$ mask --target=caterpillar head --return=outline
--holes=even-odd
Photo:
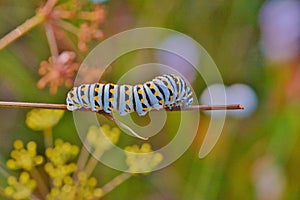
[[[75,97],[76,88],[75,87],[68,92],[66,100],[67,108],[69,111],[73,111],[77,109],[81,108],[80,104],[75,101],[76,98]]]

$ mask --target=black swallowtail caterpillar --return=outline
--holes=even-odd
[[[113,111],[118,111],[121,116],[136,111],[141,117],[151,110],[154,109],[158,110],[166,107],[171,109],[176,106],[180,108],[184,108],[190,106],[193,100],[192,93],[190,89],[182,77],[172,74],[157,76],[152,81],[148,81],[143,84],[131,85],[118,85],[110,83],[106,84],[97,83],[91,84],[84,84],[73,88],[68,92],[66,101],[68,110],[73,111],[77,109],[84,108],[90,109],[95,112],[102,110],[107,113],[111,113]]]

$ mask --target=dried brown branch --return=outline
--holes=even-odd
[[[4,101],[0,101],[0,108],[35,108],[54,109],[60,109],[67,110],[67,106],[64,104],[55,104],[41,103],[21,102],[14,102]],[[241,110],[245,108],[242,105],[238,104],[232,104],[230,105],[196,105],[188,107],[183,109],[173,108],[172,111],[180,111],[199,110]],[[100,114],[102,114],[105,112],[103,111],[99,111]],[[162,109],[164,110],[171,111],[168,109]],[[88,111],[85,109],[81,109],[81,110],[85,111],[83,110]]]

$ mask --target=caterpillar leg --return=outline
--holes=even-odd
[[[171,104],[165,105],[164,108],[167,109],[171,111],[176,107],[178,107],[178,104],[177,103],[173,103]]]

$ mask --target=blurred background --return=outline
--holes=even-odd
[[[143,1],[137,0],[110,0],[103,3],[107,15],[100,27],[104,34],[103,39],[125,30],[138,27],[155,26],[172,29],[183,33],[193,38],[205,48],[217,65],[227,88],[227,103],[242,103],[246,110],[228,113],[223,132],[212,152],[203,159],[198,159],[198,152],[210,119],[209,113],[202,113],[197,136],[191,147],[172,165],[148,175],[133,177],[115,189],[102,199],[254,199],[270,200],[277,199],[300,199],[300,103],[300,0],[272,0],[268,1],[256,0],[248,1],[230,0],[188,0]],[[55,94],[50,94],[49,88],[39,89],[37,83],[41,77],[38,72],[41,61],[49,59],[50,52],[43,26],[38,26],[0,52],[0,100],[54,103],[64,103],[68,87],[60,86]],[[3,167],[11,152],[13,140],[18,139],[25,141],[33,140],[40,144],[37,149],[43,153],[43,135],[28,129],[25,124],[26,109],[4,109],[0,108],[0,162]],[[27,19],[33,16],[38,7],[45,2],[37,0],[20,1],[16,0],[0,0],[0,37],[2,37]],[[148,62],[147,51],[137,55],[130,55],[113,63],[111,69],[104,74],[107,82],[117,80],[123,73],[137,62],[136,57],[144,62]],[[63,119],[54,129],[54,136],[75,144],[82,145],[76,133],[71,113],[66,112]],[[206,86],[196,73],[179,64],[180,68],[191,83],[200,102],[207,103],[207,86],[218,92],[218,85]],[[119,172],[99,164],[94,174],[98,179],[100,185],[104,184]],[[179,38],[171,38],[162,45],[180,45],[193,55],[193,48]],[[91,42],[88,52],[80,53],[78,57],[84,57],[100,40]],[[172,124],[164,129],[164,134],[172,136]],[[60,43],[59,51],[68,50],[69,46]],[[153,141],[152,146],[163,146],[157,141]],[[168,55],[161,55],[158,59],[168,59]],[[5,180],[1,178],[1,187],[5,187]],[[124,66],[121,70],[114,68],[114,66]],[[71,35],[70,40],[77,40]]]

